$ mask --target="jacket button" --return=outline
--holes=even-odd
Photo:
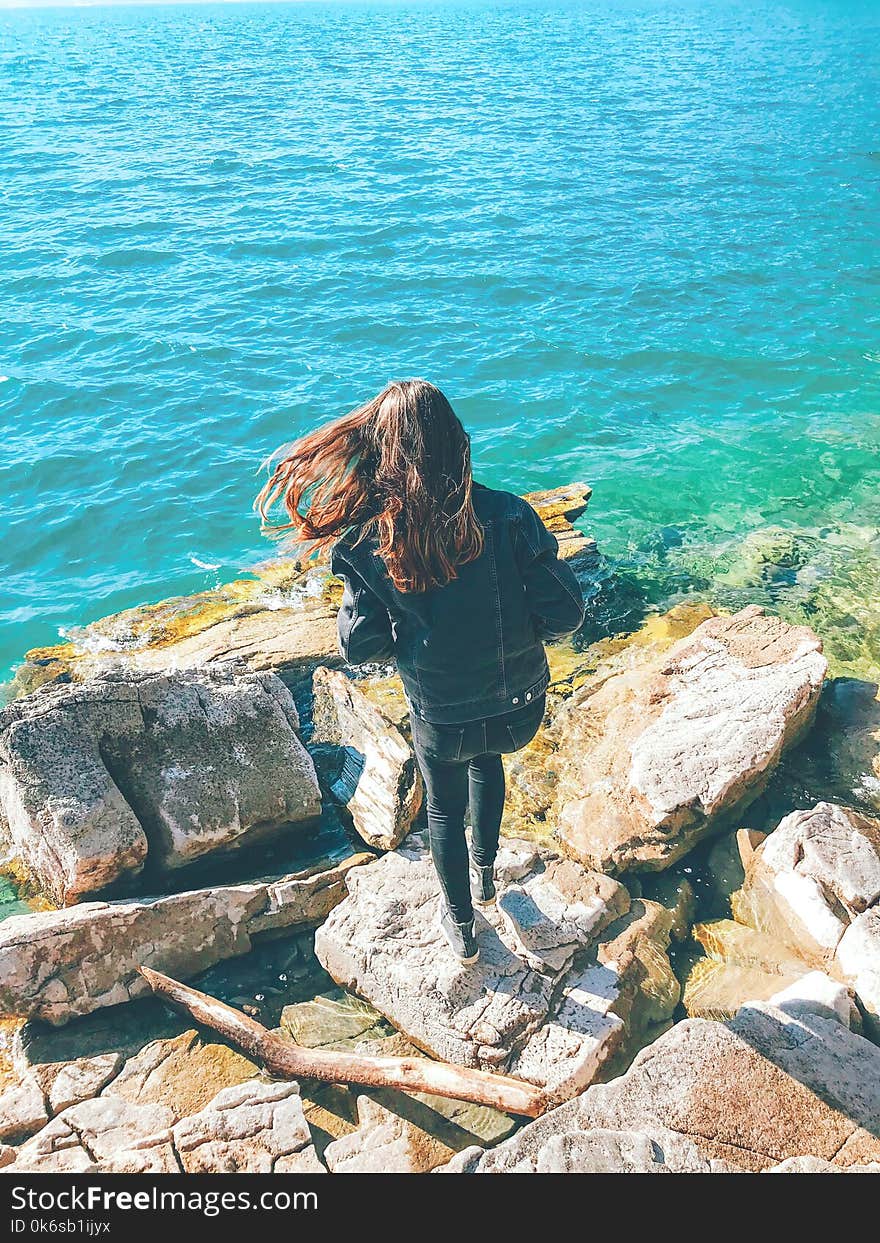
[[[514,697],[511,702],[515,705],[516,705],[520,702],[518,697]]]
[[[532,695],[530,691],[529,693],[527,693],[525,697],[528,702],[532,699]]]

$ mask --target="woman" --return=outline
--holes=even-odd
[[[472,902],[485,907],[496,901],[493,871],[505,794],[501,755],[519,750],[533,738],[542,719],[549,676],[543,641],[559,640],[583,621],[583,598],[573,571],[557,558],[558,543],[522,498],[473,483],[469,438],[442,392],[422,379],[391,383],[369,403],[298,441],[278,464],[256,501],[264,523],[272,506],[282,501],[290,520],[279,527],[318,547],[332,546],[331,569],[345,584],[337,622],[341,654],[350,664],[395,659],[411,711],[413,745],[426,787],[430,847],[443,894],[440,925],[455,955],[466,964],[478,959]],[[469,873],[464,819],[470,805],[472,882]]]

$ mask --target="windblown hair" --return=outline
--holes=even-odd
[[[422,592],[456,579],[459,566],[477,558],[483,550],[483,531],[473,508],[470,439],[442,391],[422,379],[393,382],[368,403],[295,442],[277,463],[254,503],[268,531],[292,533],[299,542],[322,550],[345,535],[357,541],[373,538],[394,586],[402,592]],[[270,524],[269,511],[280,502],[290,518],[286,523]]]

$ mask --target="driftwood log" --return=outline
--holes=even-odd
[[[286,1079],[309,1079],[427,1093],[487,1106],[509,1113],[534,1118],[544,1112],[548,1103],[544,1093],[533,1085],[508,1077],[423,1058],[395,1058],[373,1057],[348,1052],[308,1049],[273,1033],[251,1018],[214,998],[151,969],[143,967],[139,971],[156,995],[245,1051],[275,1076]]]

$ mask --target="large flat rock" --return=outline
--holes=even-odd
[[[291,824],[313,820],[320,812],[320,796],[314,765],[296,733],[298,719],[290,693],[277,676],[228,668],[150,676],[128,672],[78,685],[44,688],[0,711],[0,794],[13,847],[49,895],[60,904],[72,903],[139,872],[148,857],[151,867],[171,870],[213,852],[240,847]]]
[[[472,1148],[453,1159],[448,1169],[482,1173],[544,1171],[566,1169],[697,1169],[763,1171],[793,1158],[811,1156],[842,1170],[880,1159],[880,1049],[835,1019],[805,1010],[793,1014],[769,1004],[745,1007],[727,1024],[692,1018],[680,1023],[639,1054],[626,1074],[610,1083],[597,1085],[533,1122],[490,1151]]]
[[[191,890],[162,897],[128,901],[81,903],[69,909],[15,916],[0,924],[0,1014],[42,1019],[53,1024],[137,997],[150,990],[136,969],[144,965],[178,978],[189,978],[219,962],[249,952],[255,937],[301,924],[319,922],[345,895],[348,871],[372,857],[361,853],[339,863],[261,881]]]
[[[498,856],[499,904],[476,917],[481,956],[477,964],[465,967],[454,958],[439,928],[439,886],[424,842],[412,836],[400,850],[349,876],[350,895],[315,933],[316,956],[337,982],[361,995],[428,1054],[466,1066],[500,1069],[540,1085],[562,1098],[589,1083],[623,1037],[624,967],[618,960],[598,961],[597,950],[600,932],[629,911],[629,895],[619,883],[521,842],[507,842]],[[620,950],[627,968],[633,963],[633,954]]]
[[[556,809],[558,839],[568,853],[598,870],[614,873],[630,869],[660,870],[677,860],[708,832],[730,821],[762,791],[785,749],[799,739],[812,721],[827,668],[818,637],[805,627],[794,627],[754,606],[732,616],[711,618],[660,657],[577,691],[559,713],[551,732],[558,747],[553,759],[559,782]]]

